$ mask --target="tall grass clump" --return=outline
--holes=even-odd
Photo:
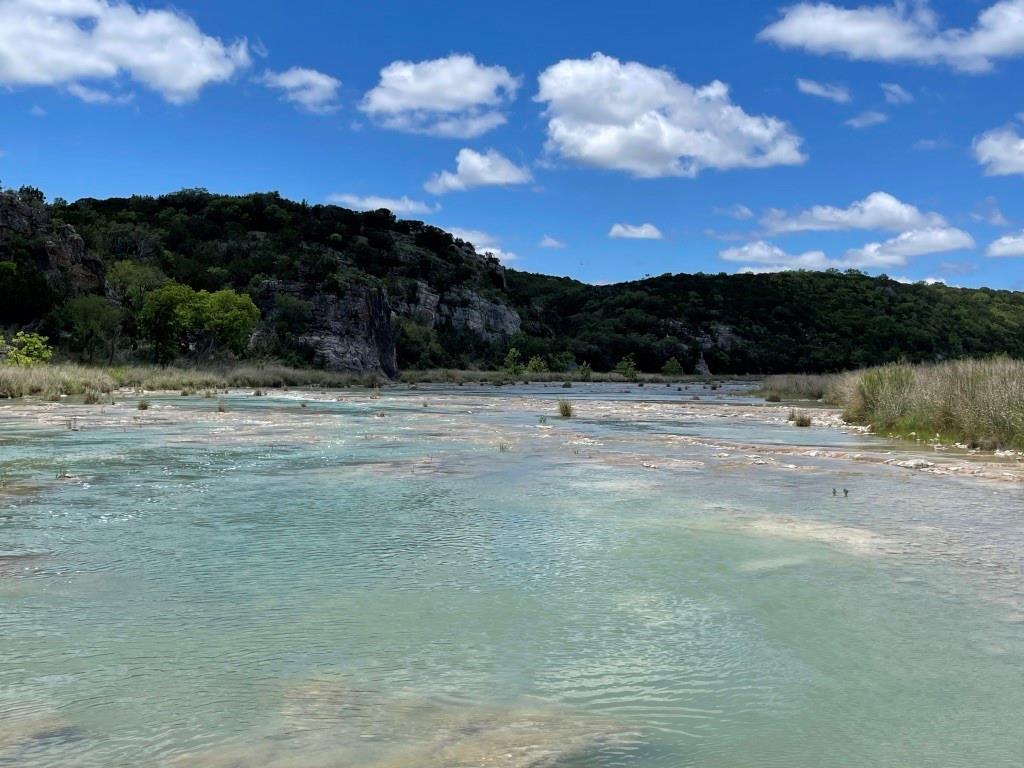
[[[876,431],[911,437],[958,441],[975,448],[1024,450],[1024,362],[1007,358],[996,358],[987,360],[963,360],[917,366],[891,365],[862,372],[846,406],[844,416],[855,423],[870,423]]]
[[[807,374],[803,375],[776,375],[765,377],[757,393],[769,402],[780,402],[784,400],[813,400],[839,404],[836,400],[842,374]]]
[[[559,415],[563,418],[570,418],[574,416],[575,412],[573,405],[569,400],[562,398],[557,401]]]

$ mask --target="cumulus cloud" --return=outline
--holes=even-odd
[[[793,215],[777,209],[770,210],[760,222],[772,234],[808,231],[872,230],[903,231],[917,228],[945,226],[946,220],[938,213],[923,213],[915,206],[901,201],[889,193],[877,191],[845,208],[822,205],[817,205]]]
[[[229,44],[203,33],[192,19],[178,11],[138,9],[129,4],[102,0],[0,0],[0,84],[11,86],[68,86],[82,81],[111,80],[126,77],[159,92],[167,101],[178,104],[193,100],[205,85],[226,81],[251,62],[245,39]]]
[[[663,239],[663,234],[656,226],[650,223],[644,223],[639,225],[635,225],[616,223],[611,228],[608,234],[609,237],[615,239],[644,239],[659,240]]]
[[[790,254],[773,244],[763,241],[759,241],[721,251],[719,255],[723,260],[744,264],[742,272],[770,272],[794,270],[855,269],[886,268],[906,265],[912,257],[972,248],[975,241],[965,232],[954,228],[935,227],[905,232],[884,242],[869,243],[862,248],[848,250],[840,259],[832,259],[819,249],[798,254]]]
[[[859,249],[851,249],[845,253],[844,262],[852,267],[884,267],[905,265],[908,259],[917,256],[968,249],[974,247],[973,238],[967,233],[959,229],[946,227],[931,227],[925,229],[909,231],[880,243],[870,243]]]
[[[991,176],[1024,174],[1024,139],[1013,126],[1006,126],[986,132],[975,139],[972,146],[973,153],[978,163],[983,166],[985,174]]]
[[[730,100],[728,86],[718,80],[697,88],[679,80],[672,72],[595,53],[588,59],[567,59],[550,66],[539,75],[537,101],[546,104],[545,114],[548,120],[546,149],[550,154],[588,166],[629,172],[638,177],[695,176],[704,169],[758,168],[804,163],[799,137],[792,133],[784,121],[774,117],[749,115]]]
[[[1021,232],[1003,236],[992,242],[986,249],[986,255],[992,257],[1024,257],[1024,231]]]
[[[452,235],[473,245],[475,250],[479,253],[492,255],[503,263],[519,260],[518,254],[500,249],[498,238],[491,234],[480,230],[456,228],[447,229]]]
[[[880,83],[880,87],[883,91],[886,102],[895,105],[910,103],[914,101],[914,96],[897,83]]]
[[[844,124],[849,127],[856,129],[860,129],[870,127],[884,123],[888,121],[888,115],[875,110],[869,110],[845,121]]]
[[[562,249],[566,247],[565,243],[555,238],[545,234],[540,241],[538,245],[542,248],[555,249]]]
[[[777,246],[764,241],[758,241],[740,246],[723,250],[719,255],[723,260],[745,264],[741,271],[751,273],[796,270],[821,270],[840,266],[837,262],[830,261],[822,251],[810,251],[800,254],[789,254]]]
[[[389,210],[395,214],[400,215],[428,214],[439,210],[440,206],[432,206],[425,202],[412,199],[406,196],[395,198],[376,196],[360,196],[352,194],[336,194],[328,195],[327,202],[334,204],[342,205],[355,210],[367,211],[383,209]]]
[[[260,81],[268,87],[282,91],[284,99],[313,114],[329,114],[337,111],[341,106],[337,103],[338,91],[342,84],[340,80],[316,70],[298,67],[294,67],[281,72],[266,71]]]
[[[994,60],[1014,57],[1024,53],[1024,0],[1000,0],[983,10],[970,29],[942,28],[937,17],[926,0],[846,8],[827,2],[801,2],[783,9],[781,18],[761,31],[757,37],[785,48],[800,48],[814,54],[840,54],[854,60],[946,65],[964,72],[984,72],[992,69]]]
[[[501,66],[486,66],[478,63],[472,55],[453,54],[445,58],[417,62],[395,61],[381,69],[379,83],[364,96],[359,108],[386,128],[408,132],[456,138],[477,137],[507,122],[502,108],[515,97],[520,81]]]
[[[456,160],[456,172],[442,171],[434,176],[423,185],[429,193],[438,195],[483,186],[504,186],[527,183],[533,178],[528,168],[518,166],[492,148],[482,154],[466,147],[459,151]]]
[[[851,101],[851,96],[849,91],[846,87],[841,85],[824,83],[799,77],[796,81],[797,87],[800,92],[805,94],[827,99],[839,103],[847,103]]]

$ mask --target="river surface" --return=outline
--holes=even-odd
[[[152,395],[144,412],[129,393],[112,406],[9,402],[0,412],[0,767],[409,768],[681,768],[1020,768],[1024,763],[1024,484],[1016,479],[925,471],[930,449],[896,445],[843,429],[832,412],[814,411],[817,425],[802,430],[734,385],[720,389],[609,385],[500,388],[470,385],[382,391],[231,393],[214,398]],[[559,419],[556,399],[572,399],[577,416]]]

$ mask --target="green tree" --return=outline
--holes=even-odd
[[[505,371],[514,376],[520,376],[523,372],[523,366],[521,360],[521,354],[518,348],[514,347],[510,347],[504,359],[503,367]]]
[[[226,289],[210,293],[206,291],[195,292],[192,287],[171,283],[147,293],[140,318],[142,328],[153,345],[155,355],[158,361],[166,363],[182,352],[190,351],[203,356],[219,351],[228,351],[237,355],[244,352],[260,317],[259,310],[248,295]]]
[[[65,325],[69,330],[74,348],[84,354],[89,362],[93,362],[98,351],[106,351],[108,362],[113,360],[121,325],[121,310],[102,297],[95,295],[75,297],[66,303],[61,312]]]
[[[619,360],[614,369],[615,372],[630,381],[636,381],[638,378],[638,371],[632,354],[628,354]]]
[[[170,283],[146,293],[139,319],[141,329],[153,346],[154,354],[158,362],[168,363],[187,347],[189,333],[195,320],[194,306],[196,294],[191,287],[175,283]]]
[[[201,291],[196,296],[197,311],[190,330],[197,331],[207,338],[207,351],[226,350],[236,355],[241,355],[246,349],[260,318],[260,312],[249,295],[237,293],[229,288],[211,293]]]
[[[683,368],[678,359],[675,356],[671,356],[664,364],[661,371],[663,375],[670,377],[680,377],[683,373]]]
[[[591,380],[592,376],[592,368],[589,362],[583,360],[578,367],[578,373],[581,380],[586,382]]]
[[[142,309],[144,298],[147,293],[169,282],[169,280],[160,269],[149,264],[126,260],[115,262],[107,271],[107,281],[115,298],[122,306],[131,311],[137,313]]]
[[[54,350],[48,343],[48,338],[39,334],[20,330],[9,342],[0,336],[0,355],[6,365],[25,367],[47,362],[52,358]]]

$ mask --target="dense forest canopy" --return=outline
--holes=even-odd
[[[163,196],[46,202],[40,190],[24,188],[0,194],[0,322],[10,331],[33,329],[47,334],[62,354],[86,360],[263,357],[316,365],[360,365],[358,357],[326,356],[337,343],[373,343],[382,360],[390,354],[399,367],[499,367],[511,348],[556,370],[585,362],[597,370],[608,370],[630,355],[642,371],[658,371],[675,359],[690,372],[702,355],[716,373],[752,373],[837,370],[896,360],[923,361],[1002,353],[1024,357],[1024,293],[905,283],[852,271],[671,275],[602,287],[509,269],[444,231],[421,222],[397,220],[389,211],[354,212],[335,206],[289,201],[274,193],[227,196],[189,189]]]

